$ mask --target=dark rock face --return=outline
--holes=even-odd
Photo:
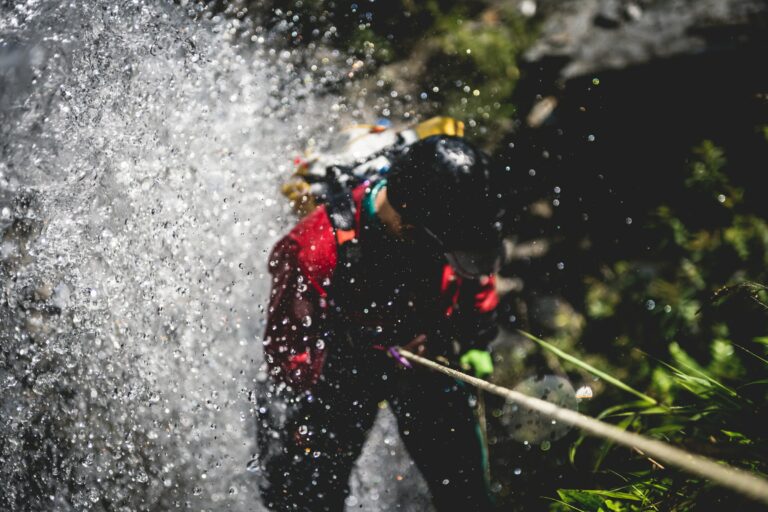
[[[526,197],[550,197],[557,186],[562,192],[554,218],[565,217],[561,226],[593,224],[626,232],[626,219],[639,214],[635,205],[674,200],[682,191],[664,187],[664,177],[683,168],[693,146],[708,138],[727,151],[730,172],[744,185],[756,184],[756,165],[766,160],[764,135],[756,128],[768,123],[768,76],[763,65],[768,45],[768,3],[749,0],[697,1],[669,0],[634,2],[590,0],[565,4],[546,19],[541,40],[528,52],[523,77],[514,95],[520,114],[517,130],[503,154],[512,164],[512,188]]]
[[[758,0],[586,0],[566,3],[548,17],[544,24],[542,37],[526,54],[526,59],[533,64],[550,59],[563,59],[564,65],[558,74],[565,80],[591,73],[634,66],[659,59],[738,47],[765,37],[767,3]]]
[[[606,260],[653,258],[654,241],[642,227],[658,205],[673,205],[691,226],[718,225],[718,207],[693,201],[683,181],[694,147],[709,139],[726,153],[728,178],[745,190],[745,202],[762,215],[768,215],[768,203],[762,199],[761,174],[768,160],[768,149],[763,128],[768,122],[768,76],[763,65],[768,48],[768,3],[748,0],[697,1],[669,0],[626,2],[617,0],[591,0],[562,4],[545,19],[541,40],[530,49],[513,101],[519,108],[518,126],[501,153],[510,166],[510,186],[522,211],[515,212],[510,231],[522,240],[544,238],[553,242],[546,257],[519,261],[505,270],[510,274],[526,276],[526,290],[563,295],[578,308],[582,277],[596,271]],[[543,217],[527,206],[538,199],[551,206],[551,214]],[[565,270],[556,271],[558,261],[565,261]]]

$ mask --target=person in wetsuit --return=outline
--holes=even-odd
[[[413,144],[395,160],[385,178],[368,182],[314,210],[277,243],[268,259],[272,282],[264,347],[273,389],[262,397],[266,412],[270,401],[287,392],[293,394],[278,431],[261,417],[258,439],[262,474],[261,491],[264,504],[275,511],[342,511],[349,492],[348,480],[382,400],[388,401],[397,419],[400,436],[427,483],[437,510],[486,511],[491,505],[485,470],[487,460],[471,399],[471,390],[453,379],[422,368],[407,368],[395,350],[396,346],[473,368],[477,376],[487,377],[493,370],[487,344],[496,336],[494,274],[500,261],[503,206],[498,184],[499,172],[486,155],[462,138],[434,136]]]

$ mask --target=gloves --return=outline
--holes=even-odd
[[[461,356],[459,361],[462,368],[473,371],[475,376],[478,378],[485,378],[489,376],[493,373],[494,369],[493,363],[491,355],[487,350],[471,349]]]

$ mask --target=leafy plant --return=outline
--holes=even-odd
[[[768,470],[768,435],[764,428],[768,395],[768,363],[764,338],[757,338],[748,348],[737,345],[726,339],[715,339],[710,343],[711,357],[708,363],[702,364],[675,342],[669,344],[669,363],[645,355],[653,369],[649,392],[664,398],[658,406],[646,399],[632,401],[610,407],[598,415],[601,420],[613,422],[621,428],[636,431],[750,471],[766,474]],[[552,498],[551,510],[614,511],[668,510],[683,511],[712,499],[728,499],[728,492],[712,486],[705,480],[682,473],[638,452],[634,453],[616,449],[611,442],[593,443],[587,453],[582,453],[586,439],[582,436],[573,443],[570,453],[571,462],[582,466],[586,464],[594,471],[594,480],[602,489],[559,489],[557,498]],[[622,391],[641,396],[646,396],[623,382],[542,340],[529,336],[541,346],[566,361],[599,376]],[[759,372],[747,372],[748,363],[756,363]],[[763,285],[751,284],[752,290],[765,291]],[[761,307],[768,308],[761,298],[753,297]],[[745,506],[756,506],[746,501]]]

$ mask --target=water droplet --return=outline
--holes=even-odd
[[[526,17],[531,17],[535,15],[537,10],[537,4],[535,0],[524,0],[519,3],[519,9],[522,15]]]
[[[591,399],[593,396],[593,391],[591,387],[589,386],[581,386],[576,392],[576,398],[579,399]]]
[[[246,468],[247,471],[253,473],[257,473],[261,470],[258,458],[253,458],[247,463]]]

